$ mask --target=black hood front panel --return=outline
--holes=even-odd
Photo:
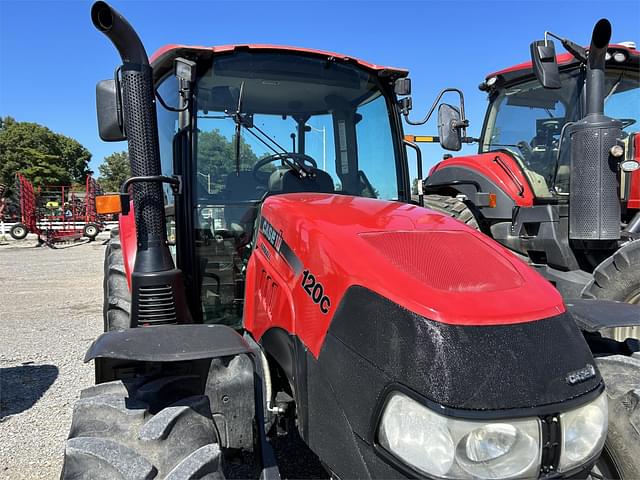
[[[549,319],[517,324],[484,326],[450,325],[430,320],[415,314],[363,287],[354,286],[347,291],[334,317],[328,334],[385,373],[392,382],[405,385],[433,402],[454,409],[479,410],[526,409],[565,402],[597,389],[602,382],[589,349],[581,333],[568,312]],[[576,382],[575,373],[592,367],[596,372]],[[323,363],[324,348],[317,361]]]

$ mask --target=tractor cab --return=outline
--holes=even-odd
[[[585,84],[586,68],[570,54],[558,56],[559,70],[559,88],[545,88],[540,81],[533,76],[530,64],[519,65],[488,76],[480,87],[489,92],[489,103],[479,146],[479,154],[504,150],[514,158],[522,170],[536,197],[542,199],[568,195],[570,179],[570,154],[566,145],[569,139],[565,127],[585,117]],[[623,146],[629,160],[633,160],[633,148],[629,148],[633,133],[638,131],[638,121],[640,117],[640,98],[639,51],[624,45],[611,45],[606,57],[605,96],[604,113],[622,122]]]
[[[174,197],[171,187],[165,187],[169,234],[175,241],[171,252],[185,273],[192,314],[204,322],[239,326],[242,318],[246,266],[251,253],[262,202],[270,196],[303,192],[345,195],[403,201],[408,200],[408,174],[406,170],[400,120],[395,107],[394,80],[406,76],[406,71],[379,67],[331,53],[264,46],[239,46],[208,49],[201,48],[167,47],[152,59],[156,80],[158,124],[163,175],[180,175],[183,193]]]

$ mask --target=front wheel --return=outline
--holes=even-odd
[[[28,234],[28,230],[27,226],[21,223],[17,223],[11,227],[10,232],[11,237],[15,239],[16,240],[20,240],[24,239],[27,235]]]
[[[124,264],[119,232],[119,228],[117,227],[111,230],[111,237],[105,252],[103,289],[104,299],[103,309],[104,327],[104,332],[115,330],[123,330],[130,327],[130,311],[131,299]]]
[[[595,474],[600,476],[591,475],[593,478],[620,479],[628,480],[635,479],[640,479],[640,358],[638,353],[630,357],[618,355],[597,358],[596,363],[605,383],[608,400],[608,408],[609,424],[607,437],[603,453],[594,468]]]
[[[62,480],[164,479],[169,480],[215,480],[224,478],[221,466],[222,456],[211,411],[208,397],[201,394],[197,376],[183,376],[145,377],[102,383],[84,390],[74,408],[70,434],[66,443],[62,475]]]
[[[481,230],[477,219],[472,210],[460,199],[453,197],[432,194],[434,195],[424,195],[424,203],[425,207],[452,217],[468,226],[477,230]]]
[[[635,240],[624,245],[611,256],[606,259],[596,267],[593,273],[593,279],[582,292],[584,297],[617,301],[634,304],[640,304],[640,267],[640,240]]]
[[[587,298],[616,301],[625,303],[636,304],[640,313],[640,240],[635,240],[624,245],[613,254],[598,265],[593,272],[593,280],[582,290],[582,297]],[[625,327],[614,329],[613,336],[616,340],[622,341],[628,337],[640,338],[640,327]]]

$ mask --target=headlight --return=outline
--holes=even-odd
[[[558,469],[561,473],[586,462],[598,454],[602,448],[606,439],[608,419],[607,395],[603,393],[595,400],[588,404],[560,415],[560,420],[562,428],[562,441],[560,461]]]
[[[496,479],[536,477],[539,471],[541,451],[540,446],[540,426],[538,418],[506,420],[495,422],[471,421],[447,417],[436,413],[402,393],[394,392],[387,401],[378,432],[378,442],[385,449],[412,467],[426,474],[443,478],[467,479],[472,478]]]

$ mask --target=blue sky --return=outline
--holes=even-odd
[[[272,43],[324,49],[356,56],[375,63],[409,68],[413,82],[414,116],[421,116],[442,87],[455,86],[465,90],[471,135],[478,136],[487,99],[476,87],[487,73],[527,60],[530,41],[541,38],[545,29],[588,45],[592,27],[599,18],[606,17],[613,23],[613,41],[640,40],[640,1],[591,0],[571,1],[388,1],[272,1],[254,2],[232,1],[120,1],[111,2],[136,28],[150,53],[168,43],[211,45],[234,43]],[[111,77],[118,62],[117,54],[107,40],[92,27],[89,17],[91,1],[24,1],[0,0],[0,116],[10,115],[21,121],[38,122],[57,132],[76,138],[93,153],[91,167],[95,170],[106,154],[125,149],[126,143],[102,143],[97,136],[94,93],[96,81]],[[423,149],[426,167],[438,160],[443,152],[438,148],[427,144]],[[435,133],[435,123],[431,122],[427,127],[406,128],[407,133]]]

